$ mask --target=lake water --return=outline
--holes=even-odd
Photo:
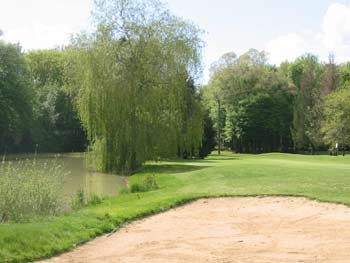
[[[101,173],[90,171],[86,168],[85,162],[85,158],[81,157],[62,157],[57,159],[58,162],[61,163],[65,170],[69,172],[69,174],[66,178],[65,183],[64,192],[67,197],[71,197],[75,195],[79,190],[83,190],[86,195],[95,194],[101,197],[105,197],[114,196],[118,194],[121,189],[127,185],[127,177],[111,174]]]
[[[74,197],[78,191],[83,190],[86,197],[92,195],[90,194],[95,194],[101,197],[107,197],[114,196],[118,194],[120,190],[126,186],[128,181],[127,177],[110,174],[101,173],[90,171],[86,167],[85,158],[81,156],[77,157],[63,156],[52,158],[52,156],[46,158],[39,155],[37,159],[37,163],[46,163],[54,162],[61,165],[65,171],[69,173],[66,177],[64,186],[62,190],[63,193],[67,202],[71,202],[72,197]],[[23,156],[19,159],[31,159],[34,157],[31,155],[26,155],[24,158]],[[12,160],[14,164],[17,161]]]

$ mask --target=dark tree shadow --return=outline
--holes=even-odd
[[[237,157],[213,157],[210,159],[197,160],[200,162],[214,162],[218,161],[231,160],[241,160],[241,158]]]
[[[213,166],[189,165],[184,164],[184,165],[175,164],[153,165],[149,164],[145,166],[144,166],[142,170],[139,172],[146,173],[156,173],[173,174],[191,172],[211,167]]]

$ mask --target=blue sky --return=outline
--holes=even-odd
[[[350,59],[350,0],[193,0],[167,0],[169,7],[175,14],[191,20],[200,26],[205,31],[204,38],[206,45],[204,53],[204,62],[205,66],[204,79],[208,80],[208,67],[223,54],[232,51],[239,55],[251,48],[266,50],[269,54],[271,64],[278,64],[285,59],[292,60],[306,52],[312,52],[319,56],[322,60],[326,60],[330,51],[335,53],[336,61],[342,62]],[[50,48],[68,43],[70,34],[85,28],[88,23],[91,10],[93,6],[93,0],[0,0],[0,27],[4,32],[3,39],[10,42],[19,42],[26,50],[42,48]]]

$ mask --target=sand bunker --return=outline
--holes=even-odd
[[[350,208],[340,205],[320,203],[300,198],[265,197],[263,198],[227,198],[200,200],[179,208],[132,223],[111,236],[104,236],[96,239],[80,247],[73,251],[43,262],[91,262],[95,263],[104,262],[112,263],[117,262],[163,263],[180,262],[218,262],[222,263],[237,262],[259,262],[263,263],[272,262],[350,262]]]

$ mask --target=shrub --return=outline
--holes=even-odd
[[[129,188],[127,187],[123,187],[125,188],[120,189],[119,194],[121,195],[125,194],[129,194],[131,192]]]
[[[95,194],[92,194],[88,199],[87,203],[88,205],[97,206],[95,205],[101,204],[103,199],[99,196]]]
[[[159,188],[158,186],[154,175],[147,175],[142,182],[137,182],[132,184],[130,189],[131,193],[141,192],[145,192],[155,190]]]
[[[103,199],[101,197],[94,193],[90,195],[86,195],[84,191],[85,190],[79,190],[79,192],[78,190],[73,198],[72,197],[71,204],[71,209],[73,210],[77,210],[84,207],[84,206],[89,205],[94,206],[102,203]]]
[[[8,162],[2,161],[0,165],[0,222],[9,221],[23,221],[35,216],[54,215],[60,212],[64,206],[64,198],[61,191],[64,183],[64,179],[67,174],[63,169],[55,160],[43,163],[38,163],[35,159],[22,161]]]
[[[145,192],[147,191],[143,184],[137,183],[133,183],[131,186],[130,190],[132,194],[133,193],[141,192]]]
[[[85,204],[85,194],[83,190],[78,190],[75,195],[72,199],[71,203],[71,207],[74,211],[75,210],[82,208]]]

